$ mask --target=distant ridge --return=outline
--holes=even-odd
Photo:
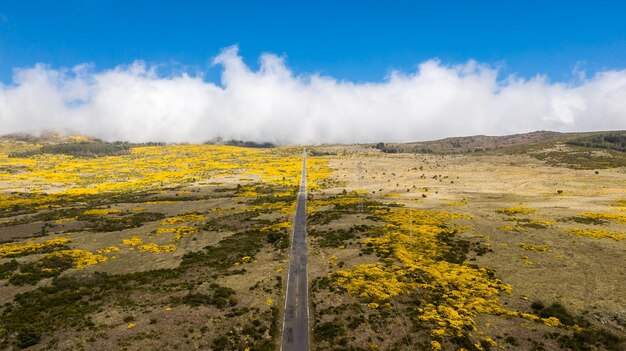
[[[538,131],[500,136],[475,135],[471,136],[453,137],[429,141],[398,143],[381,142],[376,144],[367,144],[386,153],[416,153],[455,154],[473,152],[485,152],[519,147],[527,145],[542,145],[546,146],[551,143],[558,142],[584,147],[621,151],[626,151],[626,130],[616,131],[601,131],[566,133],[550,131]],[[124,141],[119,141],[111,143],[93,137],[78,135],[65,135],[54,132],[44,132],[40,136],[24,133],[14,133],[0,136],[0,141],[20,143],[26,145],[36,144],[36,146],[75,143],[88,143],[119,144],[126,143],[132,146],[157,145],[165,145],[166,143],[157,142],[141,143],[132,143]],[[220,138],[215,138],[203,144],[225,145],[254,148],[271,148],[278,146],[272,142],[257,142],[241,140],[224,140]]]
[[[480,135],[460,137],[452,137],[430,141],[402,143],[379,143],[373,146],[387,153],[424,153],[447,154],[474,152],[481,152],[516,147],[533,144],[538,144],[550,142],[565,142],[569,144],[584,146],[618,150],[622,152],[621,147],[622,138],[626,138],[626,131],[611,131],[589,132],[565,133],[550,131],[537,131],[533,132],[501,136],[490,136]],[[616,147],[609,147],[613,142],[617,142]],[[592,142],[595,137],[597,140]],[[604,144],[605,147],[599,146]],[[606,136],[607,140],[603,140]]]

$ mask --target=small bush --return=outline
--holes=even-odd
[[[341,336],[345,335],[345,327],[337,322],[324,322],[315,327],[314,334],[314,339],[317,341],[325,341],[332,342]]]
[[[66,143],[50,145],[45,145],[38,149],[22,152],[17,152],[9,154],[9,157],[27,157],[39,154],[61,154],[80,157],[115,156],[129,154],[132,147],[137,145],[124,142],[119,142],[111,143],[96,141],[98,142],[88,142]]]
[[[595,225],[601,225],[606,224],[609,222],[608,221],[602,218],[596,218],[580,216],[573,216],[575,217],[570,217],[564,218],[560,220],[561,222],[572,221],[573,221],[577,223]]]
[[[538,310],[536,311],[542,310],[546,307],[545,306],[542,301],[535,301],[531,304],[531,308],[534,310]]]
[[[562,323],[569,326],[578,325],[584,327],[589,326],[589,323],[585,319],[580,317],[576,317],[569,313],[565,307],[558,303],[554,303],[547,307],[540,301],[536,301],[531,304],[531,306],[536,314],[543,318],[547,318],[554,317],[558,319]]]
[[[11,260],[11,261],[4,263],[0,265],[0,279],[4,279],[8,278],[11,274],[13,272],[17,269],[19,265],[17,261],[15,260]]]
[[[595,350],[601,348],[602,346],[608,350],[613,351],[619,351],[624,350],[623,340],[619,337],[607,331],[594,329],[584,330],[585,331],[574,332],[572,336],[566,335],[560,336],[558,340],[561,347],[570,350],[581,350],[579,351]]]
[[[237,304],[237,299],[234,297],[235,291],[229,288],[220,286],[214,283],[210,286],[214,290],[212,295],[200,293],[189,293],[181,299],[182,303],[195,307],[205,305],[211,305],[220,308],[231,307]]]
[[[503,341],[509,344],[514,346],[518,346],[519,344],[519,343],[515,337],[511,336],[507,336]]]
[[[29,329],[25,329],[17,333],[16,340],[16,346],[21,349],[36,345],[40,342],[41,338],[39,334],[34,331]]]

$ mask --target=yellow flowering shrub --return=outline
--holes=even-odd
[[[267,226],[266,226],[260,229],[263,232],[272,232],[291,229],[292,224],[288,221],[283,221]]]
[[[239,265],[253,262],[253,258],[250,256],[244,256],[237,262],[235,262],[236,267],[237,266]]]
[[[118,209],[91,209],[83,212],[84,215],[91,216],[104,216],[110,214],[119,213],[122,211]]]
[[[309,190],[314,191],[319,189],[324,188],[325,184],[331,177],[332,170],[328,166],[328,159],[323,157],[307,157],[307,186]]]
[[[0,245],[0,258],[7,257],[12,257],[31,254],[37,253],[41,253],[52,249],[63,246],[71,241],[70,239],[59,237],[47,240],[41,243],[37,243],[33,241],[30,241],[18,243],[11,243]]]
[[[159,223],[162,225],[166,225],[177,224],[187,222],[200,222],[205,220],[206,218],[205,216],[200,214],[194,213],[189,213],[191,214],[187,214],[179,216],[172,217],[164,219]]]
[[[173,245],[158,245],[154,243],[148,243],[150,244],[146,244],[138,246],[137,249],[140,251],[147,251],[155,253],[167,252],[171,252],[176,250],[176,247]]]
[[[434,341],[431,341],[431,346],[432,350],[439,351],[437,350],[442,350],[442,346],[440,342],[436,341],[432,340]]]
[[[496,213],[503,214],[510,216],[520,214],[531,214],[536,212],[536,209],[529,208],[523,207],[519,206],[521,207],[513,207],[503,208],[496,210]]]
[[[410,225],[409,212],[403,208],[391,208],[390,212],[378,211],[378,215],[386,224],[386,234],[380,237],[368,238],[363,241],[380,259],[379,263],[358,265],[353,268],[334,272],[333,276],[338,284],[352,294],[360,297],[371,303],[379,304],[396,296],[416,291],[424,298],[423,304],[418,307],[419,319],[429,327],[431,336],[435,341],[447,337],[461,336],[469,330],[476,330],[474,317],[479,314],[506,315],[520,317],[547,323],[553,323],[535,316],[507,310],[499,300],[500,293],[511,293],[511,287],[495,277],[488,269],[473,266],[468,263],[454,263],[441,259],[448,247],[438,238],[441,233],[464,230],[449,223],[451,219],[472,217],[442,211],[416,210],[412,211],[412,223],[413,241],[409,238]]]
[[[307,213],[313,213],[328,207],[333,206],[345,206],[356,205],[363,199],[353,193],[351,193],[346,196],[341,196],[324,199],[316,199],[307,202]]]
[[[67,218],[63,218],[55,220],[55,223],[66,223],[71,222],[77,220],[77,217],[71,217]]]
[[[611,213],[591,212],[587,212],[582,214],[578,216],[584,218],[586,218],[592,220],[604,220],[613,221],[626,224],[626,214],[620,213]]]
[[[544,319],[543,323],[549,326],[556,327],[562,326],[562,324],[558,318],[554,317],[551,317]]]
[[[575,235],[587,237],[597,239],[605,238],[609,238],[618,241],[626,239],[626,233],[622,232],[609,231],[601,229],[568,229],[567,232]]]
[[[550,251],[548,247],[547,246],[530,244],[522,243],[520,243],[520,247],[524,250],[537,251],[544,252],[548,252]]]
[[[119,251],[119,248],[115,246],[112,246],[97,250],[97,253],[101,253],[99,254],[106,253],[111,253]]]
[[[146,204],[155,205],[166,204],[173,204],[177,203],[177,201],[165,200],[162,200],[158,201],[148,201],[143,203]]]
[[[531,226],[537,225],[546,227],[554,225],[554,223],[553,221],[543,220],[528,220],[526,223]]]
[[[184,236],[194,234],[198,232],[198,228],[188,226],[183,224],[182,226],[159,228],[155,231],[157,235],[166,234],[174,234],[172,241],[179,241]]]
[[[351,270],[339,271],[335,273],[338,284],[345,287],[350,293],[373,301],[384,301],[392,297],[407,291],[409,287],[408,285],[400,282],[395,272],[390,272],[380,265],[376,264],[362,264]]]
[[[71,261],[74,268],[81,269],[88,266],[94,265],[98,263],[106,261],[108,258],[104,256],[98,254],[94,254],[88,251],[76,249],[74,250],[62,250],[50,253],[45,256],[44,255],[44,259],[51,259],[58,258],[67,260]]]
[[[463,200],[457,201],[452,201],[445,203],[446,206],[453,207],[458,207],[467,205],[467,202],[464,198]]]
[[[128,239],[123,239],[122,242],[123,245],[131,246],[135,246],[140,244],[143,242],[142,239],[136,236],[134,236]]]
[[[611,205],[615,210],[622,211],[626,211],[626,199],[622,199],[617,201]]]
[[[223,176],[247,178],[273,184],[293,186],[298,185],[301,169],[301,148],[254,149],[217,145],[168,145],[131,148],[130,154],[92,158],[77,158],[65,155],[44,154],[25,158],[10,158],[5,154],[0,154],[0,169],[9,169],[19,167],[19,173],[0,172],[0,183],[19,186],[26,189],[24,194],[12,194],[4,196],[0,204],[0,211],[43,208],[53,207],[83,200],[87,196],[110,192],[139,191],[174,186],[186,186]],[[317,158],[308,158],[309,184],[310,189],[317,187],[319,182],[324,182],[330,171],[327,166],[327,159]],[[176,200],[156,198],[143,203],[150,205],[177,204]],[[49,193],[38,191],[41,187],[47,187],[53,183],[60,191]],[[86,215],[107,215],[98,209],[87,211]],[[189,190],[182,189],[177,192],[182,196],[190,194]]]

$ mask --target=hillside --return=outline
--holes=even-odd
[[[456,137],[430,141],[407,143],[379,143],[371,146],[385,153],[407,153],[443,155],[450,154],[465,154],[470,153],[478,155],[523,154],[545,161],[550,164],[583,169],[600,169],[626,166],[626,131],[610,131],[575,133],[563,133],[547,131],[539,131],[530,133],[501,136],[481,136]]]
[[[490,136],[480,135],[461,137],[452,137],[438,140],[406,143],[386,143],[375,146],[385,152],[392,153],[404,153],[408,152],[419,153],[456,153],[475,152],[514,146],[524,145],[558,139],[564,135],[563,133],[547,131],[539,131],[529,133],[500,136]]]

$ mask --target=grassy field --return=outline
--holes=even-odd
[[[333,170],[334,187],[313,192],[310,196],[309,230],[313,255],[311,262],[314,350],[414,350],[418,349],[469,350],[507,349],[516,350],[623,350],[626,324],[624,280],[626,273],[622,264],[626,258],[626,171],[622,168],[583,169],[549,162],[520,152],[445,155],[385,153],[364,144],[360,147],[335,146],[315,149]],[[536,152],[551,152],[536,145]],[[557,146],[565,154],[569,145]],[[591,154],[585,162],[596,162]]]
[[[387,153],[373,145],[313,146],[308,159],[308,223],[312,350],[623,350],[626,335],[625,280],[626,239],[626,169],[620,164],[623,151],[606,147],[608,140],[582,136],[578,145],[535,136],[532,142],[512,145],[510,139],[500,151],[449,153]],[[80,137],[45,139],[14,137],[0,139],[0,348],[39,350],[275,350],[279,345],[290,231],[301,167],[300,147],[252,148],[218,145],[163,145],[109,144]],[[91,143],[87,152],[80,152],[82,143]]]

